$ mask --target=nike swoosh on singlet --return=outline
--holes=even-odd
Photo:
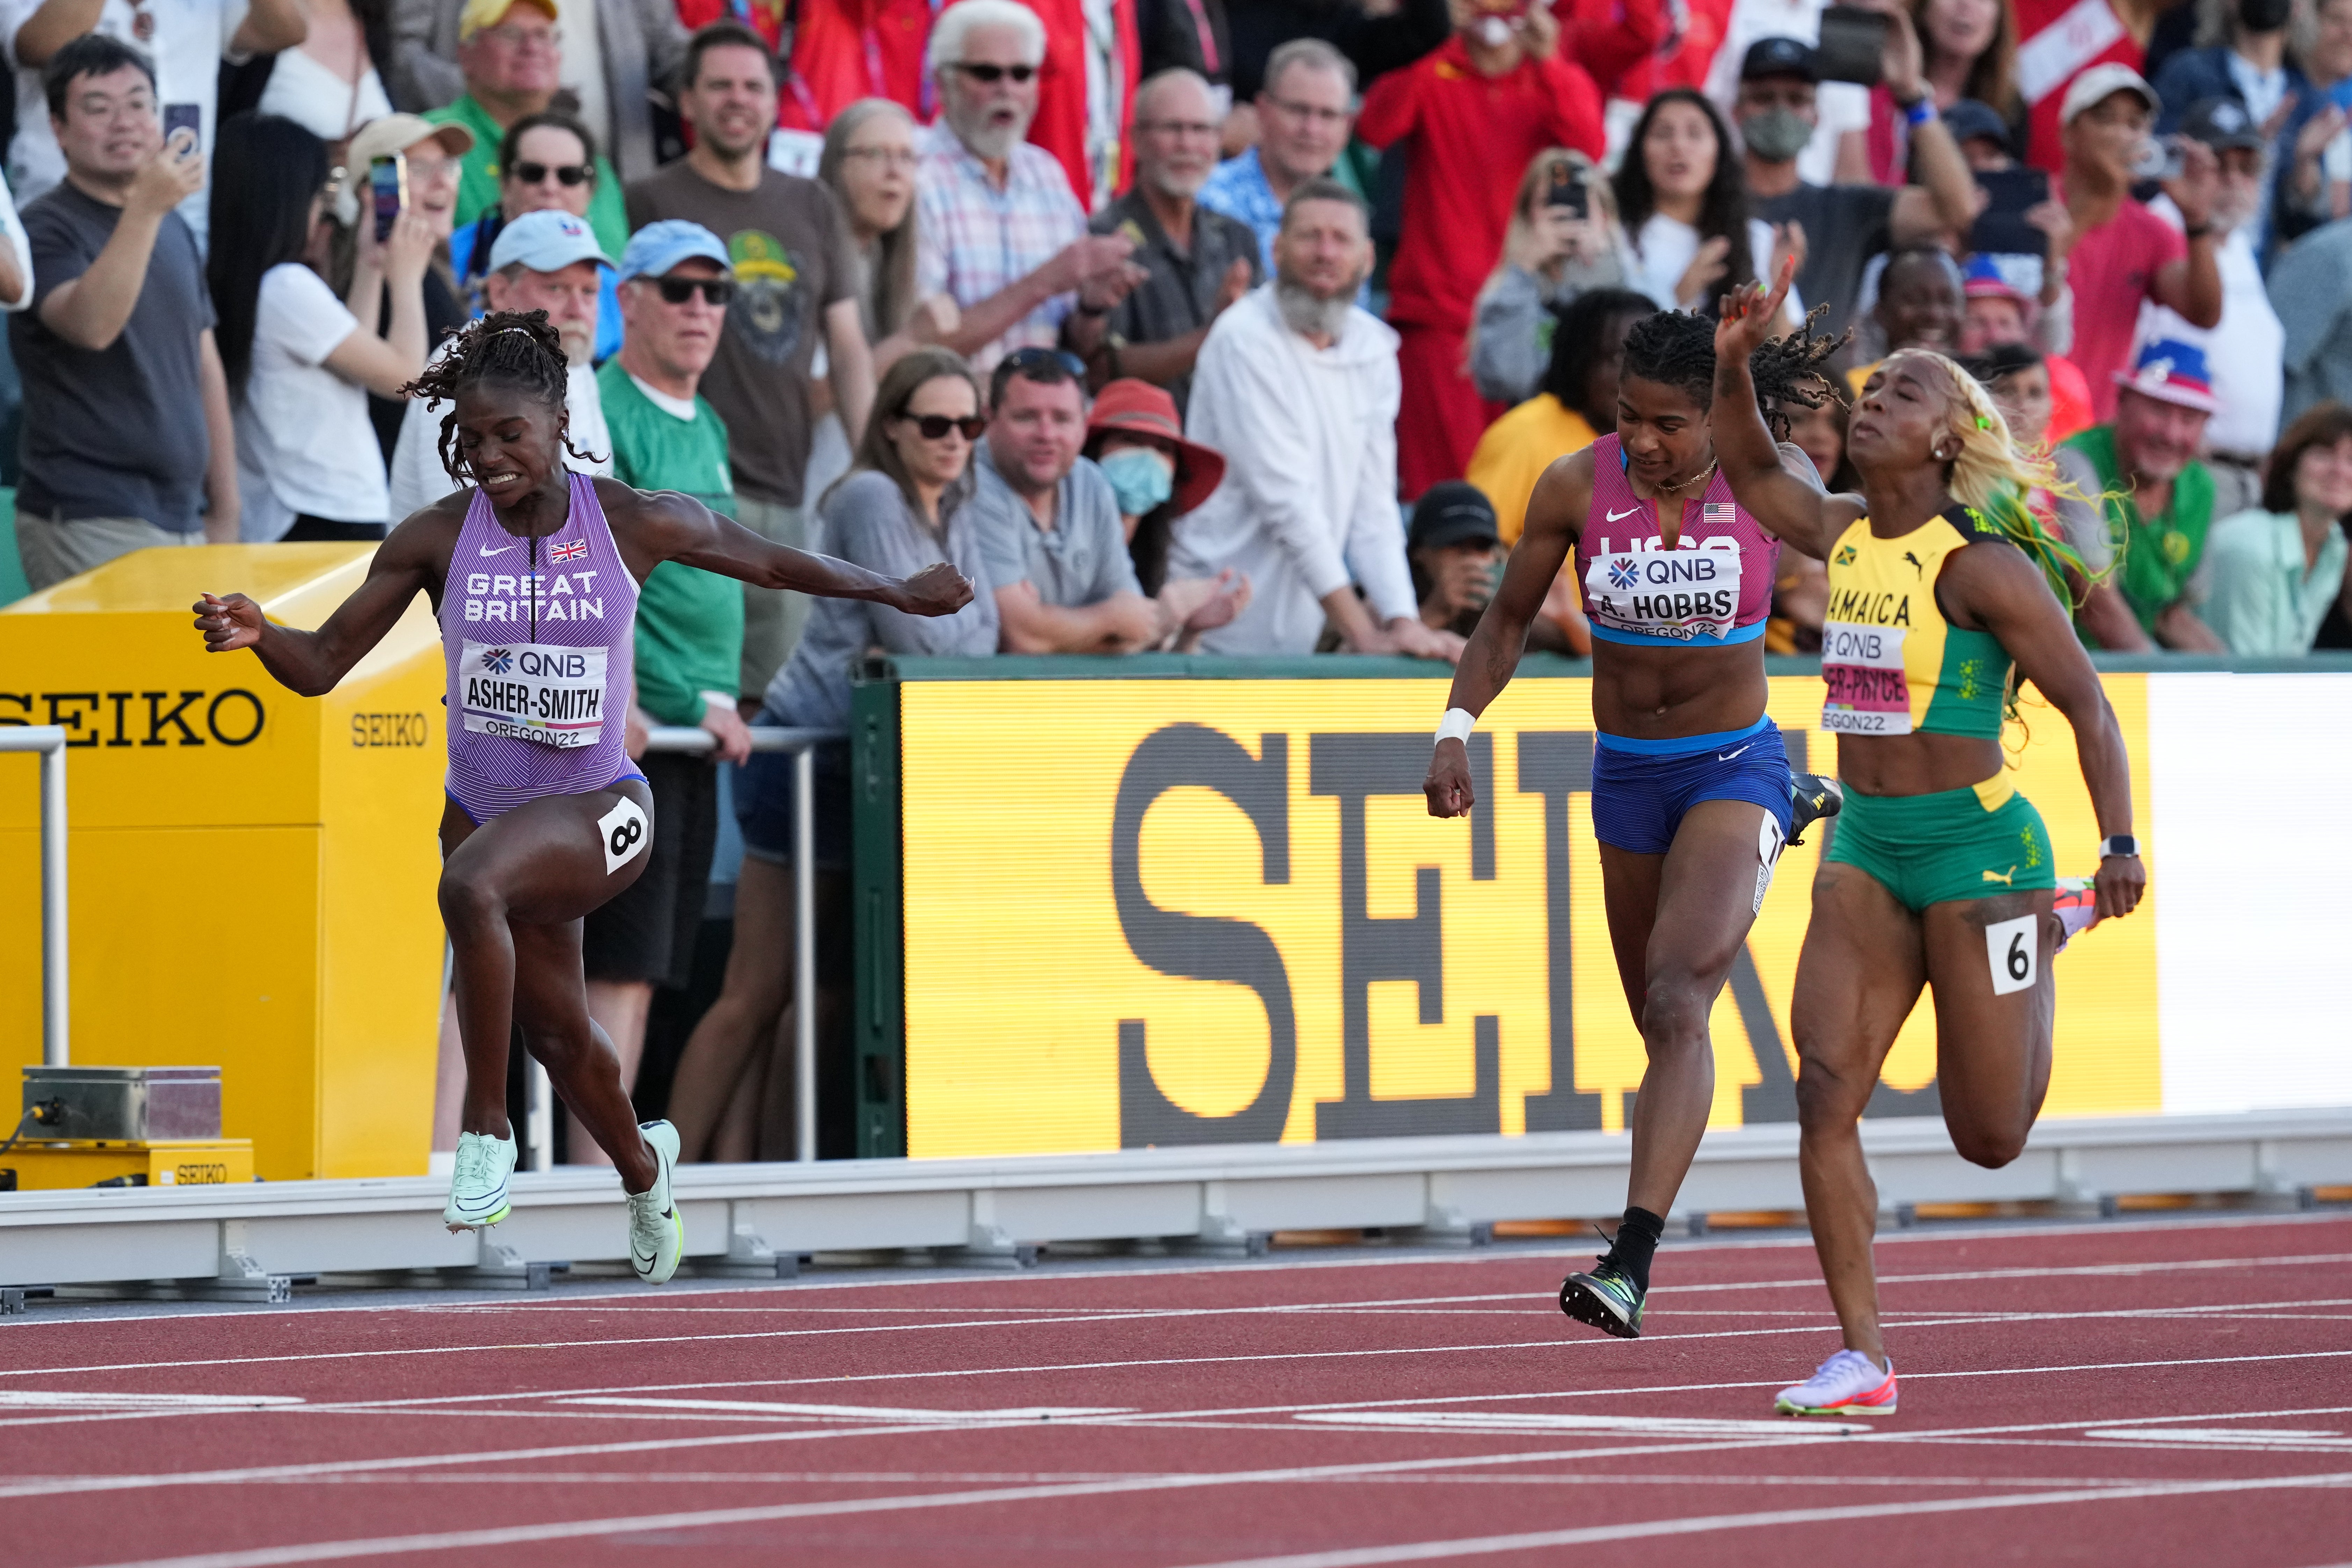
[[[512,543],[494,549],[490,547],[478,547],[480,555],[484,557],[488,557],[517,547]]]
[[[1636,515],[1640,510],[1638,505],[1623,511],[1610,510],[1607,514],[1606,521],[1613,522],[1625,517]]]
[[[1719,762],[1727,762],[1735,759],[1752,747],[1752,742],[1728,752],[1717,754],[1716,760]]]

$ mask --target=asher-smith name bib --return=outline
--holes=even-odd
[[[563,751],[595,745],[604,729],[609,648],[528,643],[483,644],[468,639],[463,645],[458,671],[463,701],[463,727],[466,731],[526,741]]]

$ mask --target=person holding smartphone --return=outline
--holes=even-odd
[[[359,231],[360,268],[380,276],[390,300],[389,327],[380,335],[362,323],[324,278],[329,156],[326,142],[289,118],[247,112],[231,117],[221,129],[212,211],[216,231],[241,236],[242,243],[215,247],[208,270],[221,356],[236,409],[244,542],[382,539],[390,518],[385,464],[368,416],[367,393],[394,396],[425,366],[423,278],[438,237],[406,200],[404,163],[396,154],[371,164]]]

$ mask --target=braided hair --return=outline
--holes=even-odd
[[[1816,307],[1795,331],[1765,342],[1748,359],[1759,408],[1777,441],[1788,440],[1792,409],[1814,409],[1833,399],[1844,401],[1825,363],[1845,344],[1846,337],[1815,333],[1813,329],[1828,307]],[[1703,409],[1711,407],[1716,368],[1715,336],[1717,323],[1713,318],[1682,311],[1658,311],[1634,323],[1624,343],[1623,374],[1681,390]]]
[[[570,365],[558,333],[543,310],[526,312],[495,310],[465,325],[415,379],[401,388],[401,395],[424,399],[429,411],[473,388],[491,382],[512,385],[561,416],[566,408]],[[461,463],[454,454],[457,417],[454,408],[443,417],[437,450],[446,473],[462,483]],[[567,436],[562,440],[565,451],[584,461],[595,461],[592,456],[572,446]]]

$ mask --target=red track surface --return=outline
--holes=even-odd
[[[1664,1421],[1761,1422],[1773,1387],[1801,1378],[1837,1342],[1806,1246],[1670,1244],[1643,1341],[1612,1342],[1567,1322],[1552,1305],[1561,1257],[1515,1250],[1445,1257],[1346,1251],[1254,1265],[878,1277],[771,1288],[488,1300],[100,1320],[54,1310],[0,1326],[0,1562],[25,1568],[163,1562],[212,1568],[320,1561],[615,1563],[1102,1564],[1562,1563],[2064,1563],[2300,1568],[2352,1559],[2352,1219],[2247,1219],[1890,1238],[1879,1250],[1904,1412],[1851,1436],[1801,1425],[1682,1428]],[[100,1396],[171,1396],[164,1407],[110,1408]]]

